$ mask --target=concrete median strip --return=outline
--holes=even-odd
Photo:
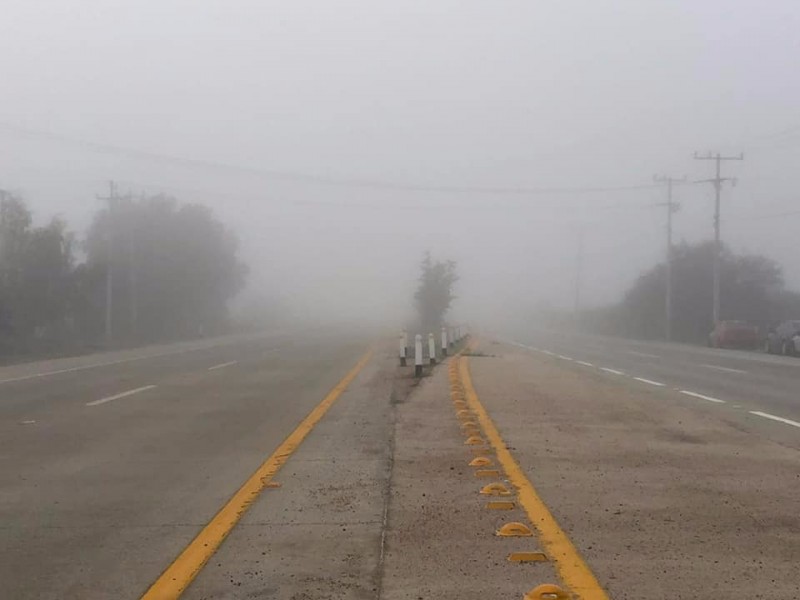
[[[272,485],[272,480],[281,468],[370,360],[373,351],[368,351],[307,416],[273,453],[249,478],[142,596],[142,600],[174,600],[181,596],[264,489]]]
[[[608,596],[565,532],[558,523],[512,455],[494,423],[481,403],[473,386],[467,357],[459,357],[454,367],[464,391],[467,402],[482,428],[486,439],[494,450],[496,460],[502,468],[508,480],[518,494],[516,499],[537,531],[547,556],[551,557],[562,581],[574,594],[584,600],[609,600]],[[530,531],[525,524],[513,522],[498,530],[498,535],[527,535]],[[494,496],[513,495],[503,483],[492,483],[481,488],[481,494]],[[551,586],[547,589],[558,590],[560,597],[567,597],[558,587]],[[530,592],[527,597],[540,597],[533,595],[538,589]],[[546,556],[537,556],[535,560],[540,560]]]

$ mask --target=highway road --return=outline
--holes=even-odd
[[[616,338],[539,330],[513,337],[514,343],[531,351],[550,356],[556,360],[574,364],[576,368],[591,370],[611,378],[626,378],[645,387],[664,388],[693,401],[717,407],[726,416],[784,438],[800,440],[800,359],[746,351],[707,348],[687,345],[637,341]]]
[[[9,599],[138,598],[240,486],[357,361],[369,343],[367,335],[326,331],[233,337],[41,362],[0,368],[0,597]]]

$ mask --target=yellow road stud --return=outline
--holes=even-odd
[[[496,532],[496,536],[507,537],[525,537],[534,535],[531,529],[522,523],[516,522],[512,522],[504,525]]]
[[[515,552],[508,555],[507,560],[511,562],[543,562],[548,560],[545,554],[541,552]]]
[[[484,441],[482,437],[478,436],[470,436],[464,443],[467,445],[479,445],[484,443]]]
[[[485,486],[480,490],[480,494],[484,495],[497,496],[508,496],[513,495],[504,484],[500,483],[493,483]]]
[[[477,423],[473,421],[469,420],[465,421],[462,421],[461,426],[463,428],[473,427],[477,427]]]
[[[465,409],[462,409],[457,411],[456,415],[460,417],[471,417],[471,415],[470,411]]]
[[[516,503],[512,501],[490,501],[486,503],[486,508],[490,510],[512,510],[516,508]]]
[[[524,600],[570,600],[569,594],[559,587],[552,584],[543,584],[530,591],[524,596]]]
[[[482,457],[477,457],[472,460],[469,464],[469,466],[478,467],[482,467],[491,465],[492,463],[491,459],[481,456]]]
[[[500,471],[492,469],[480,469],[475,471],[475,477],[490,478],[488,477],[499,478],[500,476]]]

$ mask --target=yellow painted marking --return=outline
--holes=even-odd
[[[511,562],[543,562],[547,560],[546,554],[539,552],[515,552],[508,555],[507,560]]]
[[[465,440],[464,444],[469,445],[479,445],[484,443],[484,439],[478,436],[471,436],[466,440]]]
[[[475,457],[469,464],[469,466],[478,467],[491,466],[492,462],[489,458],[485,457]]]
[[[475,427],[479,426],[473,421],[465,421],[461,422],[461,427],[465,429],[466,428]]]
[[[372,355],[371,349],[359,361],[310,413],[303,420],[272,454],[250,477],[142,596],[141,600],[174,600],[180,597],[263,490],[307,436],[368,362]]]
[[[563,583],[582,600],[609,600],[608,596],[565,532],[561,528],[506,446],[494,423],[481,403],[475,391],[471,378],[467,358],[459,358],[461,379],[465,388],[468,402],[477,416],[486,436],[493,447],[498,461],[502,466],[510,482],[518,490],[518,501],[538,531],[540,540],[546,552],[553,560]],[[530,595],[535,591],[529,592],[529,598],[539,598]]]
[[[534,534],[527,525],[519,522],[511,522],[503,525],[496,533],[497,536],[504,537],[524,537],[531,536]]]
[[[490,501],[486,503],[486,508],[490,510],[512,510],[516,508],[516,503],[512,501]]]
[[[496,478],[500,477],[500,471],[491,469],[479,469],[474,472],[475,477],[490,478],[488,477]]]

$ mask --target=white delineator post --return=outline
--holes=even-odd
[[[447,331],[446,327],[441,327],[441,346],[442,356],[445,357],[448,355],[448,348]]]
[[[422,336],[419,334],[415,334],[415,377],[422,377],[423,362],[422,349]]]
[[[428,338],[429,360],[431,365],[436,364],[436,347],[434,333],[430,332]]]
[[[400,366],[407,366],[407,337],[404,331],[400,338],[399,342],[400,346],[399,348]]]

